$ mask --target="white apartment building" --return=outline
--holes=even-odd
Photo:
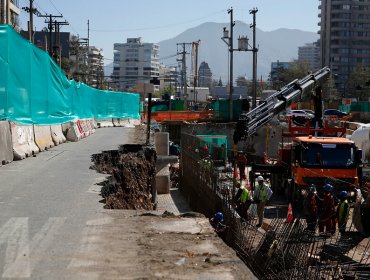
[[[140,37],[138,38],[128,38],[126,43],[114,43],[114,65],[112,77],[112,80],[121,91],[126,91],[130,88],[134,88],[138,84],[144,84],[149,83],[152,78],[159,77],[159,45],[152,43],[143,43]]]
[[[174,66],[169,67],[162,64],[161,64],[159,68],[159,76],[160,84],[159,89],[161,90],[165,88],[166,87],[170,87],[174,89],[176,89],[177,85],[177,80],[178,76],[177,67],[172,67]]]
[[[104,57],[103,50],[94,46],[89,46],[88,60],[89,78],[89,85],[93,87],[100,88],[101,88],[104,78]]]
[[[0,24],[9,24],[13,26],[15,30],[19,31],[20,29],[19,24],[19,20],[18,18],[20,14],[19,4],[19,0],[0,0]]]
[[[307,62],[310,66],[310,71],[314,71],[320,68],[320,50],[319,43],[317,42],[315,43],[311,43],[305,44],[305,45],[298,48],[298,60]]]

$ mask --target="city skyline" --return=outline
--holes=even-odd
[[[318,32],[318,6],[321,1],[303,0],[286,0],[282,1],[270,0],[260,1],[256,0],[250,1],[237,0],[229,1],[216,1],[208,0],[198,1],[190,0],[186,2],[163,0],[159,3],[146,0],[125,3],[120,1],[105,0],[105,6],[101,8],[101,2],[82,0],[76,1],[66,0],[62,1],[50,0],[43,2],[35,0],[33,5],[43,14],[64,15],[60,20],[68,20],[69,26],[63,26],[61,30],[85,38],[89,35],[87,22],[89,21],[89,29],[90,45],[102,48],[105,56],[104,64],[107,65],[113,61],[113,44],[126,42],[127,38],[141,37],[144,42],[155,43],[174,37],[188,29],[199,25],[205,22],[213,22],[228,23],[230,19],[227,11],[232,6],[234,10],[234,19],[249,23],[253,20],[248,11],[256,6],[259,10],[257,18],[257,28],[267,32],[281,28],[299,29],[305,31]],[[46,26],[44,19],[34,16],[34,29],[40,30]],[[29,14],[21,9],[20,20],[21,28],[26,29]],[[20,7],[29,6],[29,0],[19,0]]]

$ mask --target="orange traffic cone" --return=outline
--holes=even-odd
[[[293,223],[293,214],[292,207],[291,203],[289,203],[287,216],[286,221],[286,223]]]

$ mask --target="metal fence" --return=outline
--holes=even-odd
[[[203,144],[202,140],[193,135],[181,134],[181,169],[182,173],[181,188],[194,210],[204,213],[208,217],[212,216],[216,211],[223,211],[226,225],[226,230],[220,234],[226,243],[235,250],[240,257],[259,279],[370,279],[370,240],[356,230],[353,225],[348,223],[346,234],[337,233],[331,236],[321,235],[306,230],[306,223],[304,219],[296,219],[291,223],[287,223],[285,218],[278,215],[286,213],[286,207],[280,206],[274,206],[276,217],[270,218],[262,230],[256,227],[256,221],[251,213],[249,220],[241,219],[239,215],[235,210],[232,198],[233,178],[233,169],[220,166],[219,162],[212,160],[212,156],[206,158],[202,157],[200,150]]]

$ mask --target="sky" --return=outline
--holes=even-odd
[[[90,45],[103,49],[105,58],[104,65],[113,62],[113,43],[125,43],[127,38],[141,37],[144,42],[155,43],[172,38],[186,30],[206,22],[230,23],[230,16],[226,11],[232,7],[234,20],[252,23],[252,16],[248,12],[253,8],[257,8],[256,21],[257,28],[267,32],[281,28],[298,29],[304,31],[318,32],[319,0],[187,0],[181,1],[175,0],[58,0],[34,0],[34,5],[41,14],[63,15],[63,18],[55,18],[59,21],[66,20],[70,25],[61,27],[61,31],[69,32],[82,38],[88,38],[88,20],[90,32],[89,30]],[[47,26],[44,18],[34,16],[34,28],[38,31]],[[29,16],[25,11],[21,9],[20,22],[21,28],[26,30]],[[29,0],[19,0],[20,7],[29,6]]]

